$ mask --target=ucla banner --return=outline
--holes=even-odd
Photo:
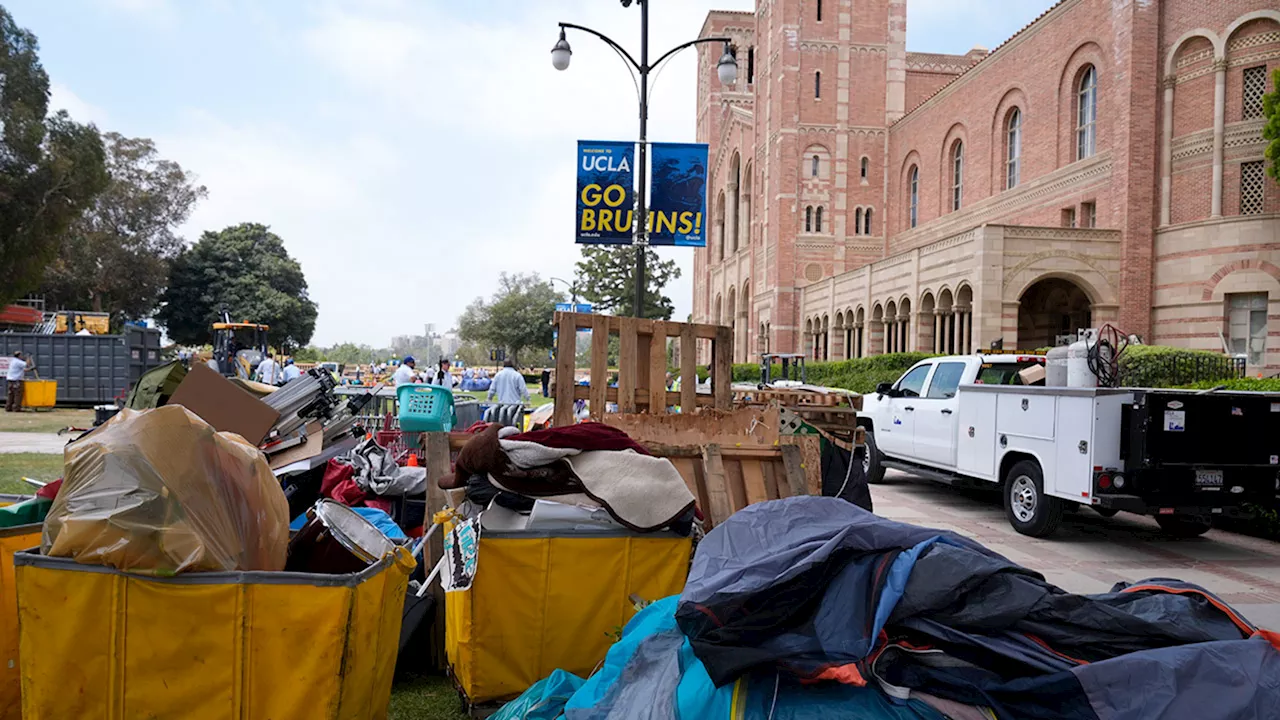
[[[654,245],[668,245],[702,247],[706,245],[706,173],[709,147],[705,144],[669,143],[652,143],[651,148],[652,183],[649,216],[649,244]]]
[[[634,182],[634,143],[579,141],[578,148],[576,242],[580,244],[632,244],[635,209],[633,196]]]

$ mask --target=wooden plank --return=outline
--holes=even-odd
[[[638,329],[635,374],[636,381],[635,400],[637,408],[643,407],[647,409],[649,405],[650,369],[650,356],[651,336]],[[640,320],[638,324],[646,321]]]
[[[711,443],[703,449],[702,457],[703,471],[707,489],[708,505],[705,511],[711,526],[719,525],[734,512],[729,498],[723,460],[720,446]]]
[[[608,331],[609,321],[608,316],[592,315],[592,328],[590,366],[589,407],[591,419],[598,421],[602,419],[606,411],[608,384],[608,349],[610,336]]]
[[[857,411],[861,411],[863,408],[863,395],[849,395],[848,400],[851,408]]]
[[[779,499],[789,497],[790,493],[785,482],[780,484],[778,478],[781,456],[760,461],[760,465],[762,472],[767,496],[771,499]]]
[[[799,448],[793,445],[782,445],[781,450],[786,482],[791,497],[809,495],[806,488],[805,471],[801,452]]]
[[[697,376],[696,371],[696,341],[693,327],[689,324],[680,324],[680,333],[679,340],[680,344],[681,364],[680,372],[681,384],[679,405],[683,409],[696,407]]]
[[[672,463],[685,481],[690,490],[695,496],[698,506],[702,510],[705,520],[709,506],[709,498],[702,463],[698,457],[685,457],[672,459]]]
[[[558,316],[558,337],[556,357],[556,388],[552,424],[558,427],[572,425],[574,418],[573,412],[574,400],[576,353],[576,330],[575,313],[563,313]]]
[[[649,414],[654,415],[662,415],[667,413],[667,407],[666,398],[668,394],[666,388],[667,364],[665,322],[655,319],[650,339],[649,358]]]
[[[748,503],[742,466],[747,462],[753,462],[751,460],[739,457],[731,457],[722,455],[727,493],[734,512],[745,507]]]
[[[714,396],[706,394],[696,395],[696,407],[713,407],[715,403]],[[591,400],[591,389],[585,386],[577,385],[574,391],[575,399]],[[667,405],[672,406],[680,404],[682,399],[682,392],[668,391],[667,396]],[[614,403],[619,402],[619,388],[609,387],[606,390],[606,401]],[[647,407],[649,400],[646,390],[637,404]]]
[[[782,441],[784,445],[788,444],[798,447],[801,453],[802,465],[805,477],[806,494],[813,495],[821,495],[821,459],[820,438],[816,435],[801,435],[785,436]]]
[[[716,408],[729,409],[732,403],[731,387],[732,373],[733,333],[732,329],[727,327],[720,327],[713,345],[712,380]]]
[[[779,455],[779,447],[728,446],[717,443],[708,443],[717,445],[720,449],[721,456],[725,458],[735,458],[778,459]],[[696,445],[671,445],[653,442],[640,441],[654,456],[668,458],[691,457],[699,457],[702,453],[702,446]]]
[[[620,319],[620,327],[619,336],[620,340],[618,398],[618,410],[622,413],[634,413],[636,409],[636,402],[635,393],[637,382],[636,374],[638,362],[637,358],[638,346],[637,319],[625,317]]]
[[[747,504],[753,504],[766,501],[775,497],[768,494],[762,467],[763,460],[758,459],[743,459],[739,460],[743,477]]]
[[[419,445],[425,449],[427,480],[425,530],[430,528],[434,514],[446,505],[446,492],[439,487],[438,480],[451,472],[450,438],[448,433],[427,433]],[[444,610],[446,599],[446,594],[441,583],[435,582],[431,591],[436,599],[435,620],[429,634],[429,655],[433,669],[442,670],[446,667]],[[443,530],[436,530],[424,549],[425,568],[433,568],[443,557]]]

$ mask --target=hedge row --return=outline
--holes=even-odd
[[[1175,387],[1196,383],[1209,382],[1211,387],[1225,381],[1238,379],[1238,375],[1232,359],[1220,353],[1153,345],[1135,345],[1127,347],[1119,357],[1121,384],[1131,387]]]
[[[924,353],[894,353],[844,361],[806,362],[806,381],[811,384],[845,389],[860,393],[871,393],[880,382],[894,382],[914,364],[933,355]],[[759,364],[734,364],[732,376],[732,382],[761,382],[761,369]],[[772,378],[780,377],[782,369],[781,364],[775,364],[771,371]],[[705,380],[708,376],[706,366],[700,366],[698,379]]]

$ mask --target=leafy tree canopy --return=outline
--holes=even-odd
[[[520,354],[525,351],[550,350],[553,336],[552,322],[556,303],[564,300],[563,296],[536,274],[504,274],[500,275],[499,288],[490,301],[478,298],[465,309],[458,322],[459,336],[463,341],[493,348],[505,349],[509,357],[518,363]]]
[[[46,270],[42,291],[48,303],[62,308],[111,312],[115,321],[147,317],[155,310],[169,275],[169,264],[185,245],[176,232],[207,191],[176,163],[160,157],[152,140],[127,138],[115,133],[106,133],[108,185],[81,217],[72,223],[56,259]]]
[[[596,310],[613,314],[630,314],[634,311],[636,246],[583,246],[582,252],[583,259],[576,264],[577,279],[582,297],[593,304]],[[644,318],[669,320],[675,309],[670,298],[662,293],[670,281],[680,277],[681,271],[674,261],[662,261],[654,250],[646,248],[646,265]]]
[[[301,267],[287,252],[280,238],[262,224],[244,223],[216,232],[205,232],[197,243],[181,252],[172,263],[168,286],[162,295],[163,305],[156,317],[174,341],[182,344],[197,345],[211,342],[211,324],[221,320],[221,309],[225,305],[233,320],[269,324],[271,345],[287,349],[304,346],[312,337],[318,312],[317,304],[308,297],[306,281]]]
[[[107,185],[103,144],[95,127],[74,123],[64,111],[48,117],[49,79],[38,59],[38,40],[27,30],[17,27],[7,10],[0,6],[0,307],[32,291],[39,284],[45,268],[56,254],[65,230]]]
[[[1267,171],[1272,178],[1280,182],[1280,69],[1276,69],[1272,75],[1273,92],[1264,95],[1264,117],[1266,121],[1263,131],[1263,136],[1268,144],[1265,150],[1265,156],[1270,162]]]

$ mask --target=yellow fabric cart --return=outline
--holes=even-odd
[[[164,579],[140,576],[25,552],[16,555],[23,720],[178,718],[193,720],[239,718],[366,720],[387,717],[405,593],[413,560],[403,548],[362,572],[346,576],[277,572],[199,573]]]
[[[57,394],[57,380],[40,380],[24,380],[23,387],[23,406],[35,409],[51,409],[55,407]]]
[[[691,540],[669,534],[638,534],[615,532],[483,532],[479,538],[475,576],[471,588],[446,594],[446,652],[455,681],[469,703],[478,704],[515,697],[557,668],[585,677],[590,675],[635,612],[631,595],[651,601],[682,592],[690,563]]]
[[[0,720],[21,720],[20,687],[20,674],[18,658],[18,623],[17,600],[13,558],[16,553],[39,546],[41,537],[42,524],[37,523],[0,529]]]

